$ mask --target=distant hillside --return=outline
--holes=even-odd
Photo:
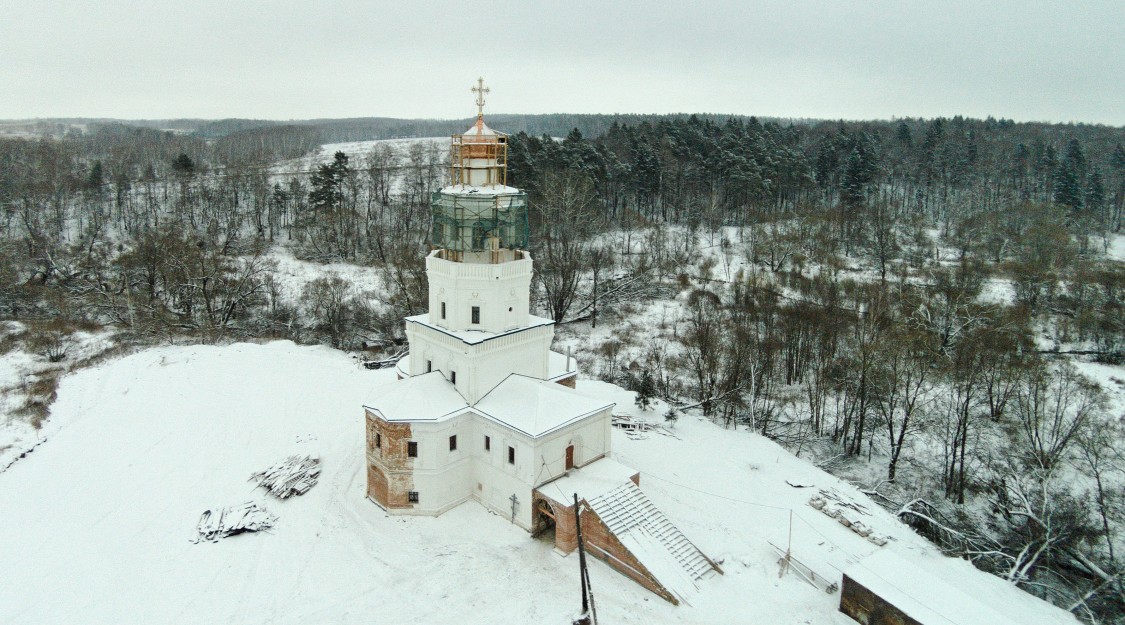
[[[120,125],[172,131],[178,133],[190,134],[206,139],[217,139],[243,133],[262,134],[265,129],[301,127],[314,130],[321,143],[449,135],[466,129],[474,120],[469,117],[451,120],[431,119],[404,119],[380,117],[361,118],[288,120],[230,119],[213,120],[193,119],[149,120],[127,120],[103,118],[66,118],[19,120],[0,120],[0,134],[23,134],[60,136],[73,128],[83,130],[110,125]],[[564,136],[576,127],[584,136],[600,136],[615,123],[632,125],[647,121],[686,119],[690,114],[649,115],[629,114],[558,114],[494,114],[488,116],[489,125],[508,133],[524,132],[530,135]],[[732,118],[748,120],[749,116],[714,114],[696,114],[701,120],[722,121]],[[800,123],[812,120],[773,120]]]

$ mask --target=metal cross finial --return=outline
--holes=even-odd
[[[476,103],[478,107],[478,118],[483,119],[483,107],[485,103],[484,95],[490,92],[490,88],[484,87],[483,78],[478,78],[477,86],[471,88],[471,92],[476,93]]]

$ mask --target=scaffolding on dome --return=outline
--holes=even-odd
[[[522,192],[495,194],[488,193],[472,194],[453,193],[438,191],[431,196],[431,203],[433,220],[432,245],[450,252],[451,260],[459,259],[467,252],[495,252],[500,249],[527,249],[530,229],[528,215],[527,194]]]
[[[479,186],[506,185],[506,170],[508,151],[507,136],[493,131],[484,126],[482,120],[478,120],[478,125],[491,134],[457,134],[452,136],[450,168],[451,184],[477,185]]]

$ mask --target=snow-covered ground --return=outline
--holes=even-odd
[[[342,353],[325,348],[278,343],[155,348],[65,376],[51,414],[52,437],[33,454],[0,475],[0,623],[565,623],[578,609],[577,557],[560,558],[551,547],[471,501],[438,518],[391,517],[365,498],[363,402],[394,375],[391,370],[367,371]],[[840,596],[813,588],[792,575],[779,577],[778,557],[767,541],[786,546],[791,512],[793,555],[825,577],[839,579],[839,569],[880,548],[806,504],[822,488],[867,506],[864,524],[891,540],[885,548],[908,556],[933,558],[931,547],[853,489],[758,435],[725,431],[691,414],[680,418],[671,437],[654,432],[632,439],[614,430],[615,459],[640,469],[645,492],[703,551],[720,560],[726,574],[707,580],[688,606],[672,606],[595,560],[590,571],[600,618],[606,623],[847,623],[836,611]],[[297,452],[319,454],[324,464],[320,482],[308,494],[283,501],[271,500],[247,481],[249,476]],[[201,511],[255,501],[280,517],[273,531],[196,544],[191,541]],[[640,414],[626,391],[601,382],[580,382],[579,390],[618,401],[618,411],[656,419],[664,405]],[[1008,587],[1025,610],[1044,612],[1047,605]]]
[[[1108,259],[1125,262],[1125,234],[1113,234],[1106,250],[1106,255]]]
[[[299,158],[283,161],[273,166],[272,170],[277,173],[313,172],[318,165],[331,162],[336,152],[341,151],[347,155],[352,166],[359,168],[374,148],[387,144],[396,151],[400,159],[404,161],[410,147],[415,144],[432,145],[443,155],[448,152],[451,137],[428,137],[419,138],[389,139],[323,144],[314,153]]]
[[[68,346],[64,360],[52,363],[45,356],[27,351],[25,343],[29,332],[27,325],[13,321],[0,322],[0,343],[8,343],[10,348],[0,355],[0,473],[24,454],[45,440],[54,425],[48,420],[38,428],[34,417],[24,411],[29,398],[42,401],[49,397],[51,380],[78,363],[95,357],[113,346],[113,332],[74,332],[66,339]]]
[[[276,262],[277,266],[273,274],[283,291],[282,295],[295,303],[299,300],[303,289],[311,281],[334,274],[350,282],[358,293],[385,293],[382,283],[380,273],[367,266],[344,262],[324,263],[316,263],[295,258],[290,250],[280,246],[274,246],[266,256],[268,260]]]

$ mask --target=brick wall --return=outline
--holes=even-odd
[[[632,579],[645,588],[677,606],[679,601],[659,583],[656,579],[618,539],[590,508],[583,506],[581,518],[583,540],[588,555],[601,559],[614,569]]]
[[[557,383],[564,386],[574,389],[576,385],[577,374],[572,375],[572,376],[558,380]]]
[[[404,423],[388,423],[368,411],[366,423],[367,427],[368,496],[387,508],[409,508],[414,506],[408,500],[408,494],[413,488],[412,474],[414,459],[408,456],[407,443],[412,437],[411,425]],[[376,448],[377,440],[380,444]]]
[[[674,604],[678,604],[678,600],[659,583],[656,579],[617,538],[593,511],[583,502],[579,502],[582,506],[581,519],[583,540],[588,556],[597,558],[605,562],[612,568],[632,579],[645,588]],[[555,517],[555,547],[564,553],[570,553],[576,550],[578,545],[576,524],[573,504],[567,506],[537,491],[534,494],[535,505],[539,505],[541,501],[549,505]],[[630,478],[639,485],[639,473]]]

